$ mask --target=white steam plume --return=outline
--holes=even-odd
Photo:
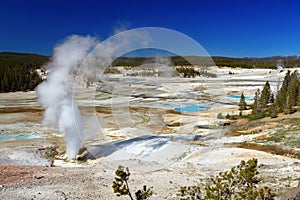
[[[132,31],[126,32],[126,31],[118,34],[101,43],[92,37],[86,37],[74,35],[69,37],[61,44],[55,47],[52,61],[45,66],[50,71],[46,81],[42,82],[37,88],[38,100],[45,109],[43,124],[57,124],[60,131],[64,132],[64,134],[66,145],[67,157],[71,159],[75,158],[80,149],[83,145],[84,141],[87,137],[85,132],[83,131],[82,120],[76,103],[73,99],[73,82],[74,76],[90,77],[99,78],[103,75],[104,70],[109,66],[116,55],[121,55],[148,43],[148,35],[142,31],[130,30]],[[90,131],[86,130],[87,134]]]
[[[156,57],[154,61],[155,63],[159,65],[159,70],[160,70],[162,74],[161,76],[166,77],[171,77],[176,74],[176,71],[171,67],[172,63],[170,57]]]
[[[81,64],[91,49],[97,45],[98,43],[96,39],[91,37],[84,37],[74,35],[69,37],[61,44],[55,47],[52,61],[45,66],[50,70],[47,80],[40,84],[37,89],[38,100],[45,109],[43,124],[57,124],[60,131],[64,132],[66,145],[67,157],[72,159],[75,158],[84,141],[84,136],[79,112],[77,104],[72,100],[73,80],[72,73],[76,73]]]

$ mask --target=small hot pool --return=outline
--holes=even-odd
[[[42,137],[39,135],[18,135],[16,136],[12,136],[0,137],[0,141],[6,141],[15,140],[19,140],[34,139]]]
[[[230,96],[229,97],[229,98],[238,99],[242,98],[241,97],[241,95],[232,95]],[[245,96],[245,100],[248,100],[253,101],[254,99],[254,97]]]
[[[208,108],[210,107],[202,105],[191,104],[193,105],[188,105],[184,107],[180,107],[174,108],[175,111],[184,112],[199,112],[207,109]]]

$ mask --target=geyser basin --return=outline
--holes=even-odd
[[[23,140],[30,139],[34,139],[42,137],[43,136],[37,135],[19,135],[15,136],[12,136],[0,137],[0,141],[4,141],[17,140]]]

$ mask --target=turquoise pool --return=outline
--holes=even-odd
[[[233,95],[229,96],[229,98],[240,99],[241,97],[241,95]],[[245,96],[245,100],[250,100],[250,101],[254,100],[254,97]]]
[[[191,104],[193,105],[188,105],[184,107],[180,107],[174,108],[175,111],[184,112],[200,112],[207,109],[208,108],[210,107],[202,105]]]
[[[19,140],[34,139],[42,137],[38,135],[18,135],[16,136],[10,136],[4,137],[0,137],[0,141],[6,141],[15,140]]]

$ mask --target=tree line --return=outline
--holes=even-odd
[[[190,66],[194,65],[205,66],[211,66],[211,65],[232,67],[253,68],[262,68],[277,69],[279,63],[283,68],[292,68],[300,66],[300,58],[292,56],[282,57],[277,57],[255,58],[236,58],[216,56],[209,57],[207,56],[170,56],[161,58],[168,58],[172,66]],[[130,66],[135,67],[147,63],[151,63],[155,62],[155,58],[143,57],[119,57],[115,58],[112,64],[113,67],[118,66]]]

